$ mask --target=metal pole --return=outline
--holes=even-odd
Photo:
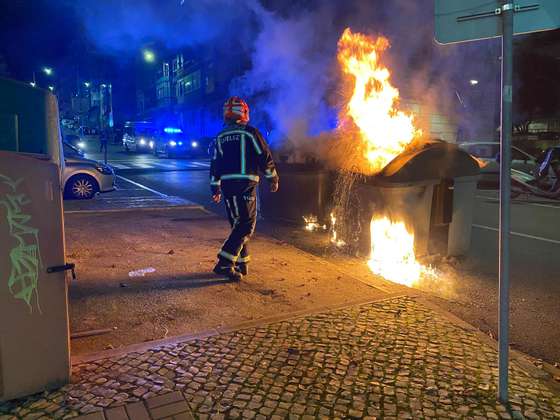
[[[511,182],[511,153],[512,119],[513,37],[513,24],[514,6],[510,0],[503,1],[502,16],[503,31],[502,36],[502,91],[500,165],[500,221],[499,252],[499,363],[498,400],[504,404],[508,402],[509,335],[509,289],[510,267],[509,259],[510,253],[510,204]]]

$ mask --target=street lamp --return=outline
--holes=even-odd
[[[479,81],[475,79],[471,79],[469,82],[471,86],[474,86],[478,84],[479,82]]]
[[[143,51],[143,57],[145,61],[149,63],[153,63],[155,60],[155,55],[153,51],[146,49],[144,50]]]
[[[84,82],[84,86],[87,88],[89,88],[91,84],[90,82]]]
[[[53,73],[53,69],[49,67],[43,67],[43,71],[47,76],[51,76]]]
[[[36,82],[32,81],[29,83],[32,87],[36,87]]]
[[[48,85],[48,88],[51,92],[54,91],[54,86],[50,85],[49,87]]]

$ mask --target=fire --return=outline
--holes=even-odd
[[[338,236],[336,228],[336,223],[337,219],[334,213],[330,213],[331,223],[331,237],[330,239],[331,243],[340,248],[341,247],[345,246],[346,244],[342,239],[338,238]]]
[[[390,46],[387,38],[380,36],[374,39],[362,34],[352,32],[348,27],[342,35],[338,43],[338,60],[342,67],[344,73],[352,77],[354,81],[353,92],[344,112],[346,116],[351,118],[360,131],[360,135],[364,142],[364,155],[369,165],[369,170],[374,173],[378,172],[407,147],[417,135],[422,133],[413,126],[413,117],[397,109],[397,104],[399,97],[399,91],[390,84],[390,71],[380,62],[380,55]]]
[[[414,234],[409,231],[403,222],[398,222],[392,221],[386,217],[377,218],[373,217],[370,225],[371,239],[371,252],[368,264],[372,272],[382,276],[388,280],[408,286],[413,286],[419,283],[422,277],[427,277],[438,278],[437,272],[434,268],[424,266],[417,261],[414,250]]]
[[[303,216],[303,217],[305,224],[304,226],[305,230],[312,232],[316,231],[321,229],[326,230],[326,225],[321,225],[319,224],[317,216],[313,215],[309,215],[307,216]]]
[[[388,280],[409,286],[412,286],[419,281],[422,272],[427,270],[416,260],[414,249],[414,235],[408,231],[403,222],[394,222],[385,217],[379,218],[373,217],[370,225],[371,237],[371,249],[370,258],[368,264],[372,272],[382,276]]]

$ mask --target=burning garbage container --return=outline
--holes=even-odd
[[[442,142],[429,142],[420,147],[407,149],[388,164],[377,175],[363,178],[363,182],[357,182],[354,186],[355,193],[360,197],[361,207],[360,214],[366,224],[373,215],[385,216],[393,220],[401,220],[413,231],[415,252],[417,256],[438,252],[445,255],[454,256],[465,254],[470,246],[474,197],[480,167],[473,158],[454,144]],[[362,235],[362,245],[369,248],[370,239],[368,235]]]
[[[0,79],[0,150],[0,401],[9,400],[63,385],[70,380],[69,333],[66,270],[70,267],[65,264],[62,202],[60,180],[60,166],[63,161],[59,131],[59,122],[56,98],[49,92],[12,81]]]

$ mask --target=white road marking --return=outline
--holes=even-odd
[[[174,166],[167,163],[155,163],[151,165],[156,168],[165,169],[170,169],[168,168],[172,167]]]
[[[210,165],[208,163],[196,162],[191,162],[191,164],[198,167],[209,168]]]
[[[168,195],[162,193],[156,190],[150,188],[144,185],[119,175],[116,175],[116,177],[132,184],[143,189],[153,193],[163,198],[168,198]]]
[[[524,201],[526,202],[516,201],[512,201],[513,204],[524,204],[532,206],[548,208],[556,209],[560,209],[560,203],[559,205],[549,204],[535,203]],[[495,202],[499,203],[499,199],[494,197],[477,195],[476,198],[483,199],[489,201]]]
[[[555,244],[560,245],[560,240],[558,240],[531,235],[512,231],[511,234],[512,236],[516,236],[546,242]],[[482,225],[474,224],[472,226],[476,228],[498,232],[500,232],[498,228]]]
[[[129,165],[120,164],[110,163],[110,166],[114,167],[118,169],[129,169]]]

